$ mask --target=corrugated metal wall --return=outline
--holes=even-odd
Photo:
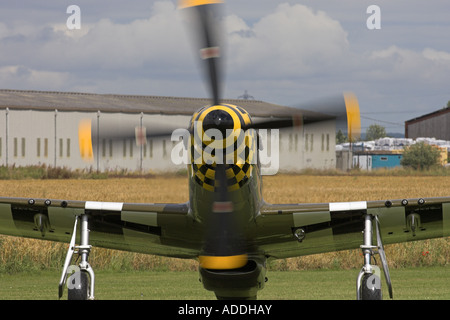
[[[112,143],[107,139],[99,138],[98,147],[94,148],[94,160],[88,164],[81,158],[78,140],[78,123],[84,119],[90,119],[93,127],[93,132],[105,130],[119,130],[123,128],[135,128],[141,124],[147,128],[156,127],[160,128],[167,124],[181,128],[187,128],[191,116],[179,115],[165,115],[134,113],[117,113],[33,110],[2,109],[0,113],[0,165],[9,165],[24,166],[45,164],[51,166],[79,169],[91,168],[100,171],[122,169],[135,170],[172,171],[185,170],[186,164],[174,165],[171,160],[172,147],[178,143],[168,140],[149,140],[145,146],[137,146],[134,139]],[[275,149],[267,150],[273,162],[268,165],[279,171],[299,171],[305,168],[327,169],[336,167],[335,138],[335,121],[326,121],[315,124],[310,124],[294,130],[284,130],[280,132],[279,150]],[[279,157],[276,164],[273,152],[279,152]]]
[[[446,113],[437,114],[433,116],[425,117],[423,119],[419,119],[410,123],[406,123],[407,129],[406,127],[407,138],[415,139],[419,137],[427,137],[446,140],[450,140],[450,112],[444,112]]]

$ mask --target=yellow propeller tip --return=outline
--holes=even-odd
[[[248,260],[248,254],[240,254],[242,255],[226,256],[199,256],[200,267],[207,269],[219,269],[223,270],[228,269],[235,269],[240,268],[246,265]]]
[[[80,153],[81,157],[84,161],[89,161],[87,162],[93,161],[93,153],[91,127],[91,120],[87,119],[88,120],[83,120],[79,123],[78,132],[78,136]]]
[[[354,141],[360,139],[361,133],[361,121],[359,104],[357,98],[355,94],[350,92],[344,93],[344,98],[346,107],[347,115],[348,135],[349,141]]]
[[[219,0],[179,0],[178,5],[179,8],[181,9],[185,8],[211,4],[223,3],[225,1]]]

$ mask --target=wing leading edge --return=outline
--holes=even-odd
[[[93,246],[183,258],[190,258],[198,256],[198,239],[194,233],[187,234],[182,231],[194,224],[189,213],[189,203],[175,204],[143,204],[112,202],[82,201],[74,201],[43,199],[11,198],[0,198],[0,234],[64,242],[69,242],[73,229],[75,217],[85,214],[89,214],[90,241]]]
[[[284,258],[326,252],[357,248],[362,244],[364,224],[364,217],[367,213],[378,217],[381,227],[381,234],[384,244],[394,243],[450,236],[450,196],[441,198],[428,198],[379,201],[369,201],[311,204],[265,204],[261,207],[260,214],[257,218],[258,240],[259,247],[265,251],[266,256],[274,258]]]
[[[190,214],[189,203],[175,204],[139,204],[131,203],[15,198],[0,198],[0,234],[64,242],[69,243],[73,228],[75,217],[84,214],[90,214],[89,224],[91,245],[100,247],[183,258],[197,258],[202,242],[202,230],[196,230],[196,223]],[[333,251],[357,248],[361,245],[364,215],[368,213],[379,217],[384,244],[450,236],[450,197],[436,198],[308,204],[263,204],[256,219],[257,232],[256,243],[266,256],[273,258],[284,258]]]

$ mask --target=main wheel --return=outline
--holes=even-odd
[[[70,285],[68,285],[68,300],[88,300],[89,284],[89,277],[86,271],[78,271],[71,275],[68,281],[70,281]]]
[[[374,274],[364,274],[361,285],[361,299],[364,300],[382,300],[381,281],[380,277]]]

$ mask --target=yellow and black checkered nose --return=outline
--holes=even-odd
[[[217,191],[218,182],[215,176],[215,170],[216,164],[226,164],[226,172],[228,188],[229,191],[237,190],[247,182],[252,173],[252,162],[254,158],[256,143],[256,135],[253,130],[243,130],[252,122],[249,114],[243,109],[233,105],[224,104],[205,107],[196,112],[191,121],[191,155],[193,174],[195,181],[208,191]]]

